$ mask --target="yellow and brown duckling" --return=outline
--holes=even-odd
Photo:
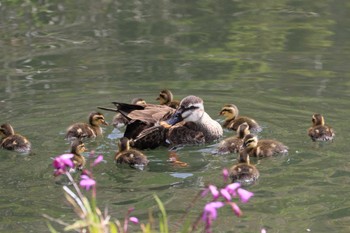
[[[246,135],[250,134],[249,125],[245,122],[239,126],[237,130],[237,134],[236,135],[223,140],[223,141],[220,142],[217,148],[217,153],[219,154],[238,153],[243,143],[243,140]]]
[[[252,134],[249,134],[245,136],[243,141],[242,148],[239,153],[239,157],[244,156],[247,154],[252,157],[270,157],[274,155],[288,153],[288,147],[286,146],[282,143],[278,141],[268,139],[258,140],[257,136]]]
[[[176,100],[173,99],[173,95],[171,91],[167,89],[163,89],[165,90],[160,91],[159,95],[156,100],[158,100],[161,106],[162,105],[166,105],[175,109],[177,109],[179,106],[180,101]]]
[[[120,128],[125,126],[131,121],[126,117],[122,115],[122,114],[118,112],[113,118],[112,123],[112,125],[116,128]],[[140,98],[134,98],[131,103],[131,104],[138,105],[146,105],[146,101],[144,99]]]
[[[249,125],[249,127],[250,131],[254,132],[258,132],[262,131],[262,129],[259,125],[254,119],[244,116],[239,116],[239,111],[236,105],[232,104],[228,104],[224,105],[219,113],[219,115],[221,115],[225,117],[225,121],[223,125],[224,128],[232,129],[232,130],[236,131],[241,124],[245,122]]]
[[[21,135],[15,133],[13,128],[9,123],[5,123],[0,126],[0,148],[3,148],[9,150],[23,153],[27,153],[30,152],[31,148],[31,144],[28,139]]]
[[[74,168],[79,169],[77,170],[82,170],[86,163],[86,158],[81,154],[87,151],[87,150],[84,143],[80,140],[74,140],[71,145],[71,151],[70,151],[74,156],[72,159],[74,164]]]
[[[98,112],[91,112],[89,116],[89,123],[76,123],[68,127],[66,134],[66,139],[72,140],[73,139],[91,138],[95,138],[97,136],[101,136],[102,134],[102,130],[101,125],[108,125],[104,118],[103,114],[102,114]]]
[[[127,164],[131,167],[133,167],[138,168],[142,170],[149,162],[149,161],[146,156],[140,151],[136,149],[130,147],[130,142],[128,138],[124,137],[122,138],[121,138],[118,144],[119,150],[115,155],[115,159],[116,163],[123,164],[123,163]]]
[[[229,169],[229,176],[231,179],[232,183],[234,182],[238,182],[246,184],[250,184],[254,182],[258,179],[260,174],[258,170],[254,165],[250,164],[250,159],[248,154],[244,154],[244,156],[240,156],[238,161],[239,163],[233,166]]]
[[[325,122],[324,117],[320,114],[313,114],[312,118],[312,122],[313,126],[308,129],[308,134],[314,142],[315,141],[332,141],[335,136],[335,132],[334,132],[333,128],[325,124]]]

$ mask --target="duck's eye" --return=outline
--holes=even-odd
[[[185,111],[197,109],[199,108],[196,106],[191,106],[186,108],[183,110]]]

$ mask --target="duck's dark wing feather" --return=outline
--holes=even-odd
[[[168,131],[168,129],[160,125],[156,125],[158,126],[154,126],[144,129],[133,141],[133,146],[139,149],[153,149],[163,145],[163,146],[167,146],[166,139],[166,135]]]

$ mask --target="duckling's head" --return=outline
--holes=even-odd
[[[239,126],[237,130],[237,134],[239,138],[243,139],[246,135],[250,134],[249,126],[248,123],[245,122],[240,125]]]
[[[233,104],[227,104],[225,105],[224,105],[219,113],[219,115],[221,115],[225,117],[226,117],[227,120],[236,118],[238,116],[239,112],[238,107]]]
[[[257,136],[256,136],[252,134],[249,134],[244,137],[244,138],[242,147],[245,148],[255,148],[257,145],[258,141]]]
[[[123,137],[123,139],[122,137],[118,143],[119,150],[120,152],[123,151],[128,151],[130,148],[130,141],[127,137]]]
[[[79,155],[84,152],[87,151],[87,150],[84,143],[80,140],[74,140],[71,145],[71,153],[78,155]]]
[[[6,124],[2,124],[0,127],[0,136],[3,137],[7,137],[13,135],[14,135],[14,130],[12,126],[8,123],[4,123]]]
[[[164,105],[167,104],[173,100],[173,95],[171,91],[167,89],[162,90],[159,94],[159,96],[155,99],[159,101],[160,105]]]
[[[99,126],[103,124],[104,125],[108,125],[108,123],[106,122],[104,117],[102,113],[98,112],[92,112],[91,114],[90,112],[89,119],[89,123],[94,126]]]
[[[144,99],[140,98],[134,98],[131,103],[133,104],[140,105],[146,105],[146,101]]]
[[[323,126],[325,124],[324,117],[320,114],[313,114],[312,119],[313,126],[317,126],[319,125]]]

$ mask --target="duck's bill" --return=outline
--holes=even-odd
[[[181,115],[181,112],[178,111],[176,112],[165,122],[170,125],[175,125],[177,123],[182,121],[183,119]]]

